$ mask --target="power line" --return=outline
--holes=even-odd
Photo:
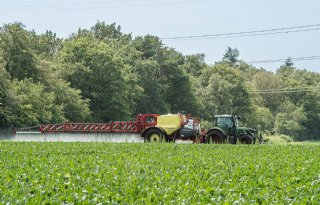
[[[313,89],[311,90],[304,90],[288,91],[276,91],[260,92],[257,91],[253,93],[262,94],[277,94],[286,93],[290,93],[305,92],[316,92],[320,91],[320,89]]]
[[[35,7],[51,6],[49,7],[56,6],[73,6],[86,5],[90,5],[107,4],[120,3],[131,2],[144,1],[142,0],[124,0],[100,1],[94,1],[90,2],[86,1],[85,2],[81,1],[77,1],[73,2],[69,0],[68,2],[50,2],[46,1],[44,2],[40,2],[36,4],[28,4],[24,2],[23,4],[16,5],[3,5],[0,7],[5,8],[3,7],[12,8],[12,6],[16,7],[14,8],[21,8]]]
[[[320,91],[320,88],[312,87],[301,87],[299,88],[283,88],[273,89],[259,90],[255,90],[251,91],[254,93],[265,94],[284,93],[288,93],[303,92],[313,92]]]
[[[173,1],[146,3],[140,2],[142,3],[136,4],[122,5],[116,3],[131,2],[135,3],[133,2],[142,1],[140,0],[124,0],[120,1],[98,2],[93,2],[93,4],[100,4],[102,5],[90,6],[92,3],[89,4],[85,2],[81,3],[67,4],[58,4],[60,3],[50,5],[46,4],[38,5],[40,4],[34,5],[31,4],[27,5],[23,5],[19,7],[19,5],[17,5],[13,8],[5,8],[3,5],[0,9],[1,10],[15,9],[16,10],[22,9],[35,10],[39,10],[43,11],[44,10],[48,11],[53,10],[82,10],[103,9],[124,8],[146,7],[151,6],[163,6],[174,5],[185,4],[203,2],[213,1],[211,0],[189,0]],[[51,8],[46,8],[49,6]],[[110,4],[108,5],[105,4]]]
[[[284,62],[288,59],[274,59],[270,60],[262,60],[252,61],[246,62],[249,64],[256,64],[267,63],[271,63]],[[316,60],[320,60],[320,56],[311,56],[307,57],[303,57],[289,58],[293,61],[303,61]]]
[[[312,25],[307,25],[291,27],[276,28],[272,29],[258,30],[249,31],[237,32],[227,33],[209,34],[201,35],[185,36],[181,36],[171,37],[161,38],[161,40],[173,40],[171,41],[180,40],[200,40],[205,39],[226,38],[235,38],[251,36],[272,35],[290,33],[302,32],[320,30],[320,24],[314,24]]]

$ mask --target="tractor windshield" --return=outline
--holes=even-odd
[[[217,126],[226,127],[232,127],[233,124],[232,119],[231,117],[218,117],[216,121]]]

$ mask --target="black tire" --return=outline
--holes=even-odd
[[[221,144],[225,142],[225,138],[223,134],[221,132],[217,131],[213,130],[215,131],[209,131],[211,132],[207,133],[206,140],[207,143],[212,144]]]
[[[239,140],[241,144],[252,144],[253,142],[253,138],[250,136],[246,134],[242,134],[239,136]]]
[[[144,142],[151,143],[158,143],[165,142],[164,137],[164,136],[163,132],[157,129],[151,129],[147,131],[144,136]]]

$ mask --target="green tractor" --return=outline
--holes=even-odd
[[[214,127],[208,130],[206,134],[206,138],[205,138],[207,143],[216,143],[214,144],[226,143],[228,142],[232,144],[236,144],[238,142],[242,144],[251,144],[262,143],[262,135],[258,133],[255,129],[244,127],[239,127],[239,117],[235,115],[216,115],[215,118],[214,123]]]

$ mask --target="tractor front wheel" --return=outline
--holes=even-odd
[[[152,129],[147,131],[144,137],[145,141],[145,142],[152,143],[156,143],[165,142],[163,133],[159,130],[155,129]]]
[[[246,134],[243,134],[239,136],[239,140],[241,144],[252,144],[253,142],[253,138],[250,136]]]

